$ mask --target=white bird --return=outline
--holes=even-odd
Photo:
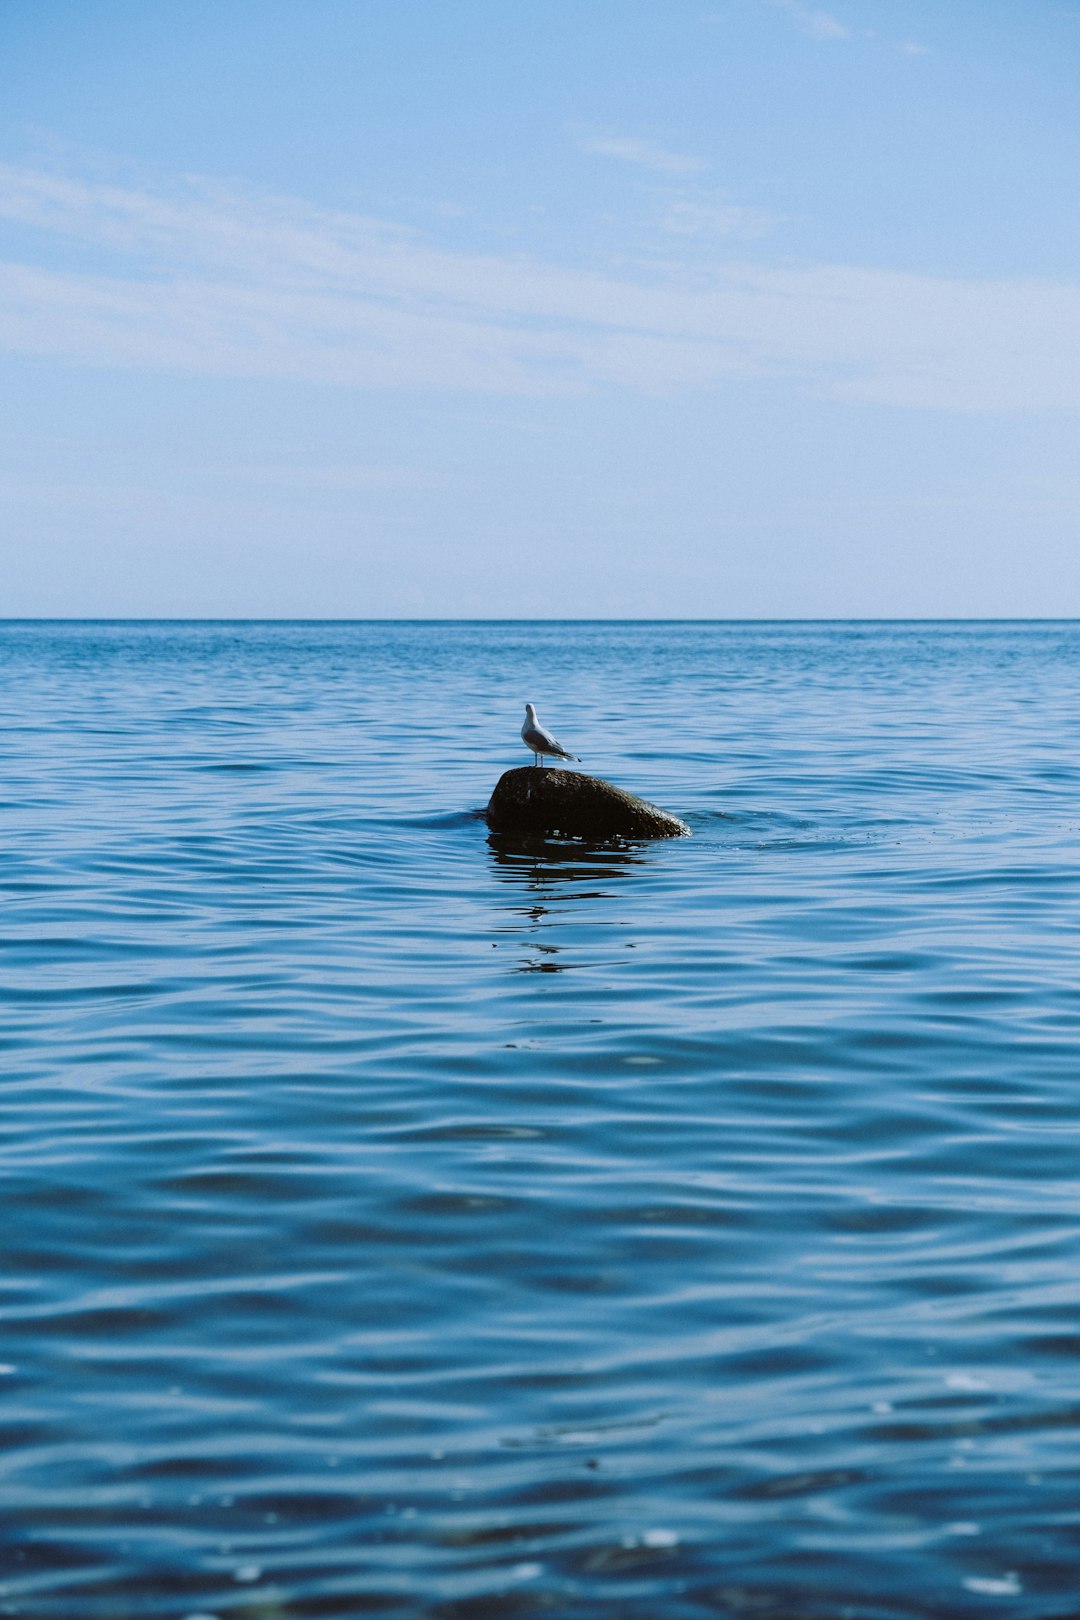
[[[522,740],[534,755],[534,766],[543,760],[543,755],[580,762],[578,758],[567,751],[538,721],[535,706],[531,703],[525,703],[526,718],[521,731]]]

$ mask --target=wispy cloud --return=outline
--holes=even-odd
[[[250,481],[262,488],[269,487],[298,492],[340,492],[359,493],[376,491],[414,489],[444,489],[450,487],[451,480],[447,475],[416,467],[352,464],[325,466],[252,463],[212,470],[216,476],[234,484]]]
[[[851,37],[851,30],[828,12],[803,5],[799,0],[772,0],[773,4],[790,15],[802,33],[811,38],[823,41],[845,40]]]
[[[582,137],[579,142],[580,149],[585,152],[631,163],[655,172],[676,175],[682,175],[703,171],[708,165],[698,157],[667,151],[646,138],[600,135]]]
[[[935,277],[849,266],[772,267],[713,259],[706,273],[697,255],[692,283],[676,265],[633,277],[516,257],[449,252],[405,230],[355,214],[317,210],[295,200],[254,196],[202,182],[138,190],[9,167],[0,169],[0,215],[34,229],[35,251],[0,264],[0,346],[80,364],[236,377],[290,378],[368,388],[437,388],[501,393],[566,394],[604,386],[655,391],[715,387],[740,378],[781,378],[821,395],[893,405],[973,411],[1080,409],[1080,286]],[[51,268],[49,238],[93,246],[95,269]],[[102,248],[112,251],[111,269],[100,269]]]
[[[663,227],[673,235],[708,240],[752,240],[765,236],[774,224],[774,217],[765,210],[731,201],[725,192],[715,192],[710,195],[678,198],[670,204]]]
[[[852,29],[830,12],[803,4],[801,0],[768,0],[769,4],[787,14],[806,37],[823,42],[858,40],[877,41],[883,47],[911,57],[929,54],[929,47],[913,40],[890,42],[880,36],[876,30]]]

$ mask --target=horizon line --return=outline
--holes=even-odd
[[[928,624],[1080,624],[1080,615],[932,615],[770,616],[646,617],[589,616],[580,617],[432,616],[379,615],[375,616],[211,615],[111,615],[35,614],[31,615],[0,615],[0,626],[43,624],[160,625],[208,625],[267,624],[298,625],[423,624],[444,625],[643,624],[694,625],[785,624],[789,625]]]

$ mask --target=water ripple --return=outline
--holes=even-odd
[[[1071,625],[5,625],[0,628],[4,713],[0,856],[5,1238],[0,1290],[0,1613],[83,1620],[352,1620],[359,1614],[445,1620],[593,1619],[918,1620],[1061,1620],[1075,1608],[1080,1106],[1076,1086],[1080,630]],[[519,705],[542,697],[590,766],[687,817],[693,840],[608,847],[489,836],[478,808],[517,753]]]

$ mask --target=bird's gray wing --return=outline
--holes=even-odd
[[[522,736],[527,745],[536,752],[544,752],[556,755],[566,753],[561,744],[543,728],[529,727],[522,730]]]
[[[569,760],[578,761],[578,756],[575,756],[548,733],[541,729],[532,728],[522,733],[525,743],[536,752],[541,752],[556,757],[561,757]]]

